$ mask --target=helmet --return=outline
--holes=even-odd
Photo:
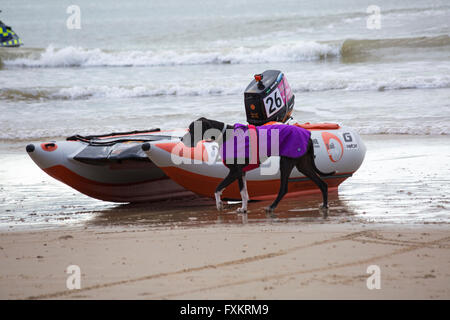
[[[248,123],[254,125],[262,125],[270,121],[284,122],[288,120],[293,110],[295,98],[284,74],[278,70],[266,70],[261,74],[257,74],[247,87],[244,93],[244,98],[247,120]]]

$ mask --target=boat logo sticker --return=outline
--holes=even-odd
[[[352,142],[353,139],[352,138],[351,134],[348,132],[344,133],[343,132],[343,137],[345,142]]]
[[[333,162],[337,162],[341,159],[343,155],[344,149],[343,145],[340,139],[335,135],[331,133],[327,132],[322,132],[322,137],[325,144],[326,149],[330,159]]]

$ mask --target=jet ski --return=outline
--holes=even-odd
[[[10,26],[8,26],[1,21],[0,22],[0,47],[18,47],[22,45],[22,41],[19,37],[12,29]]]
[[[27,145],[26,150],[31,158],[41,169],[54,178],[91,197],[102,200],[116,202],[144,202],[186,196],[196,194],[213,198],[215,188],[228,172],[220,157],[218,144],[214,141],[203,140],[193,148],[186,147],[181,141],[188,129],[177,129],[171,130],[149,129],[151,130],[124,132],[86,136],[76,135],[68,138],[64,141],[54,141]],[[367,149],[356,130],[333,123],[292,123],[310,131],[315,151],[315,162],[318,169],[323,172],[336,171],[335,175],[324,177],[330,191],[337,189],[339,185],[354,174],[362,164]],[[277,70],[268,70],[255,77],[244,92],[244,99],[248,124],[259,126],[275,122],[284,123],[290,121],[294,105],[294,96],[284,74]],[[274,156],[269,158],[258,168],[247,173],[248,191],[251,199],[260,200],[273,198],[277,195],[279,188],[279,158]],[[319,192],[317,186],[295,169],[290,176],[288,195]],[[236,183],[226,189],[223,196],[229,199],[240,199],[240,194]]]

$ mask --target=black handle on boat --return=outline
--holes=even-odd
[[[150,143],[143,143],[141,147],[144,152],[149,151],[151,147]]]

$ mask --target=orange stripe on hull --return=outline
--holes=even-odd
[[[104,183],[91,180],[81,176],[61,165],[57,165],[43,170],[52,177],[66,184],[80,192],[91,197],[105,201],[120,202],[135,202],[154,201],[188,195],[192,195],[192,193],[184,189],[166,177],[161,179],[150,180],[136,183],[128,183],[120,184]]]
[[[208,197],[213,197],[216,188],[223,179],[196,174],[176,167],[162,167],[161,169],[173,180],[185,188],[192,191],[197,194]],[[278,193],[280,185],[280,180],[276,179],[275,180],[257,181],[253,181],[247,180],[248,193],[252,200],[266,200],[275,198]],[[316,184],[309,179],[300,181],[289,181],[289,193],[285,196],[295,196],[301,194],[320,192]],[[241,199],[237,182],[235,182],[226,188],[222,195],[223,198],[236,199]],[[344,176],[329,177],[326,180],[330,191],[337,188],[340,184],[348,178],[351,174]]]

